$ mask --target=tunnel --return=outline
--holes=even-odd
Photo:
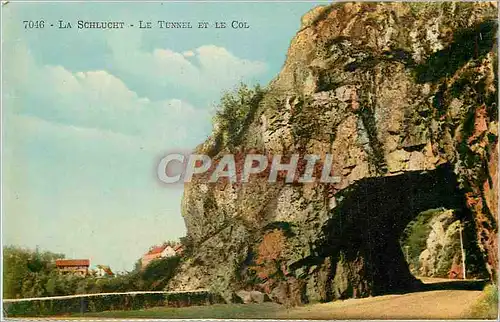
[[[336,194],[337,206],[331,210],[330,218],[323,228],[322,233],[323,238],[319,248],[319,257],[325,259],[329,257],[331,286],[328,287],[326,300],[404,292],[417,289],[422,286],[421,282],[411,274],[399,242],[400,237],[406,226],[422,212],[429,209],[440,208],[454,209],[458,217],[470,216],[466,207],[463,191],[459,189],[457,178],[451,166],[447,164],[430,171],[410,171],[399,175],[367,178],[359,181],[340,193]]]

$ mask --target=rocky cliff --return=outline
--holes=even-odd
[[[254,110],[247,115],[236,144],[227,144],[217,126],[213,136],[197,148],[198,152],[218,156],[233,152],[262,151],[267,153],[334,154],[333,172],[341,177],[341,182],[333,184],[270,184],[262,178],[255,178],[246,184],[208,184],[200,178],[186,186],[183,201],[183,214],[192,246],[192,256],[183,263],[178,275],[170,282],[170,289],[209,287],[230,299],[234,290],[245,289],[260,290],[276,301],[291,304],[315,300],[328,301],[336,298],[359,297],[403,290],[417,286],[418,282],[410,273],[399,244],[399,238],[408,223],[424,210],[442,207],[455,210],[461,218],[474,223],[478,242],[491,277],[495,278],[497,273],[497,172],[498,126],[496,27],[496,3],[345,3],[319,7],[304,15],[301,28],[292,41],[282,70],[258,98]]]
[[[481,279],[488,278],[482,255],[477,246],[475,227],[473,222],[463,222],[455,216],[454,211],[440,208],[428,210],[422,213],[405,228],[401,240],[402,247],[411,272],[417,276],[447,278],[463,278],[464,267],[463,266],[462,256],[464,254],[466,278],[477,278]]]

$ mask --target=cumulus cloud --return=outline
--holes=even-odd
[[[17,99],[16,103],[6,108],[13,108],[18,112],[37,116],[50,121],[84,127],[94,128],[141,136],[145,135],[166,137],[165,129],[186,137],[188,132],[193,136],[193,127],[206,132],[210,126],[209,109],[206,105],[216,100],[221,91],[232,88],[241,81],[252,77],[256,77],[266,71],[266,64],[237,57],[225,48],[212,45],[204,45],[192,50],[181,52],[160,48],[148,52],[140,48],[141,39],[133,36],[126,42],[115,42],[111,36],[110,44],[114,54],[110,56],[114,70],[122,70],[145,84],[151,84],[161,87],[173,87],[176,91],[166,91],[165,95],[152,99],[140,95],[129,87],[122,79],[106,70],[81,71],[73,72],[61,66],[41,65],[34,60],[28,48],[21,42],[12,43],[6,46],[8,61],[4,76],[10,80],[6,87],[6,93]],[[185,100],[191,97],[203,107],[195,108]],[[181,96],[185,101],[177,99]],[[180,96],[170,97],[176,94]]]
[[[182,53],[184,57],[191,57],[195,56],[195,53],[193,51],[189,50],[190,51],[186,51]]]
[[[158,144],[168,144],[168,140],[175,143],[188,139],[187,133],[196,134],[196,127],[201,131],[206,130],[209,119],[209,111],[205,109],[196,109],[190,103],[174,98],[154,101],[146,97],[141,97],[136,93],[128,88],[122,80],[104,70],[80,72],[72,72],[60,66],[38,66],[25,47],[19,46],[16,51],[17,57],[14,65],[23,66],[19,68],[9,68],[6,76],[10,81],[5,91],[11,94],[6,110],[16,113],[32,115],[51,122],[86,128],[99,129],[106,132],[110,131],[140,137],[149,142],[158,142]],[[18,74],[20,68],[26,68],[26,73]]]
[[[113,53],[112,58],[114,67],[130,75],[148,82],[153,86],[166,87],[172,86],[178,89],[184,89],[197,92],[200,96],[217,95],[222,91],[235,86],[240,82],[252,82],[267,71],[267,66],[264,62],[239,58],[225,48],[213,45],[205,45],[182,52],[178,52],[165,48],[156,48],[150,51],[143,50],[140,46],[140,34],[130,34],[131,40],[125,44],[117,38],[110,38],[109,45]]]

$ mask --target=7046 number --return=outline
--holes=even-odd
[[[45,21],[43,20],[35,20],[37,21],[30,20],[26,20],[28,21],[23,21],[24,27],[26,29],[43,29],[45,26]]]

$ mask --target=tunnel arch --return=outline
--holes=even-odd
[[[332,282],[328,287],[326,299],[357,297],[409,291],[421,287],[421,282],[411,274],[400,246],[399,239],[406,226],[422,212],[429,209],[442,207],[455,210],[458,218],[470,216],[465,201],[464,192],[459,187],[456,175],[448,163],[433,170],[425,171],[410,171],[397,175],[391,176],[367,178],[359,181],[335,196],[338,201],[336,208],[332,209],[330,219],[322,229],[323,236],[318,253],[320,258],[329,259],[330,265],[329,272]]]

